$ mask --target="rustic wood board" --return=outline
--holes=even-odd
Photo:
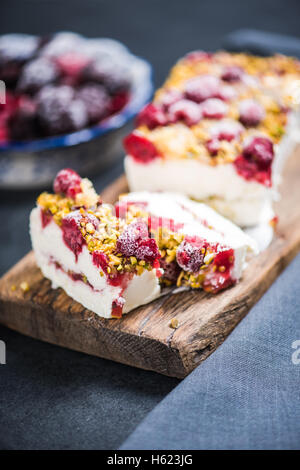
[[[106,320],[85,309],[79,304],[71,300],[61,289],[53,290],[36,265],[33,253],[29,253],[0,280],[0,322],[10,328],[29,336],[58,345],[167,375],[183,378],[219,346],[267,289],[300,249],[300,149],[289,160],[284,173],[284,181],[281,188],[282,198],[278,205],[279,223],[275,239],[267,250],[251,261],[248,268],[239,284],[215,296],[201,291],[185,292],[162,297],[147,305],[136,309],[121,319]],[[103,199],[108,202],[114,202],[120,193],[128,191],[124,175],[102,192]],[[24,294],[19,286],[22,281],[27,281],[31,289]],[[170,327],[170,320],[175,317],[179,320],[179,327],[175,330]],[[11,289],[12,285],[18,286],[16,290]]]

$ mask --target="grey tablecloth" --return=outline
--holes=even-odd
[[[265,295],[238,326],[220,348],[169,394],[145,419],[123,445],[123,449],[300,449],[300,254],[277,280]]]

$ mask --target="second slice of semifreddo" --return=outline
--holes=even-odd
[[[83,179],[71,169],[63,169],[54,180],[54,194],[42,192],[37,201],[37,207],[32,210],[30,218],[30,232],[36,260],[45,277],[51,280],[54,288],[61,287],[72,298],[88,309],[105,318],[119,317],[135,308],[156,299],[164,286],[184,286],[194,288],[202,288],[209,292],[216,293],[236,283],[241,277],[247,258],[257,252],[256,243],[240,229],[208,207],[177,194],[152,193],[146,192],[124,194],[114,207],[102,201],[89,180]]]
[[[216,293],[225,288],[236,283],[241,277],[246,264],[246,260],[257,253],[258,249],[255,241],[238,227],[206,205],[191,200],[185,196],[176,193],[146,192],[132,192],[122,196],[116,206],[116,215],[129,222],[138,218],[148,223],[149,235],[156,240],[161,255],[160,264],[163,271],[160,281],[163,285],[182,287],[202,288],[208,292]]]
[[[300,68],[298,60],[280,55],[264,58],[247,55],[222,52],[213,54],[197,51],[187,55],[176,64],[162,88],[158,90],[153,101],[142,110],[137,119],[137,127],[124,141],[126,153],[125,168],[130,191],[175,191],[206,203],[242,227],[251,227],[273,218],[272,202],[277,196],[277,189],[283,164],[299,140],[299,126]]]

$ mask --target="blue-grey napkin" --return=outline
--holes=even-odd
[[[156,406],[125,442],[120,449],[291,449],[300,449],[300,254],[298,256],[279,278],[222,345],[201,365],[175,388],[160,404]]]

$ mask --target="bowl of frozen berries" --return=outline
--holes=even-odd
[[[128,132],[128,126],[130,121],[151,97],[153,90],[150,63],[134,55],[122,44],[116,40],[105,38],[88,39],[78,34],[69,32],[61,32],[47,37],[43,37],[21,34],[9,34],[0,36],[0,82],[2,94],[0,108],[0,188],[35,188],[48,185],[61,168],[72,167],[79,173],[88,175],[110,164],[120,157],[122,139]]]

